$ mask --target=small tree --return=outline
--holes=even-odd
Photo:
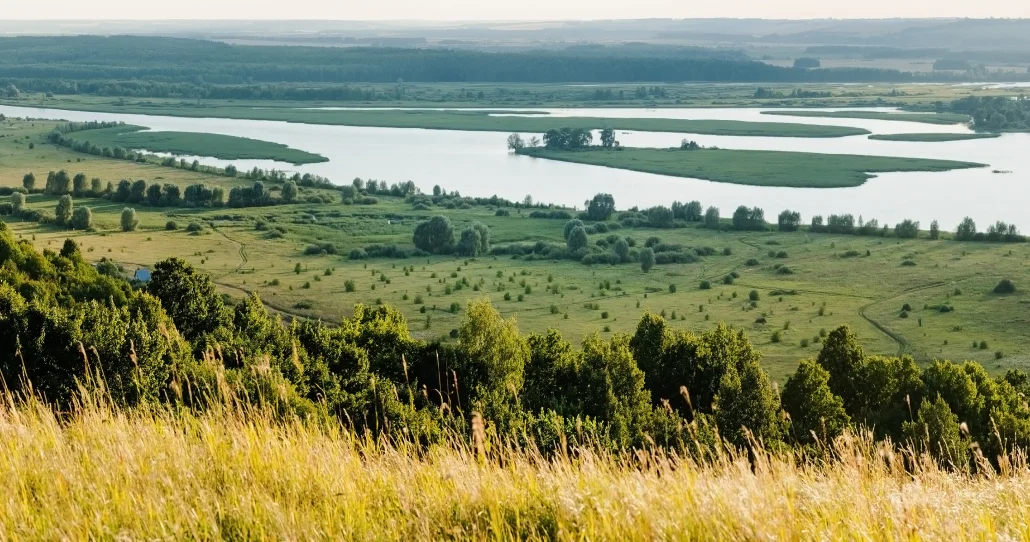
[[[508,150],[513,152],[517,152],[525,148],[525,143],[523,139],[519,133],[513,133],[508,136],[507,143]]]
[[[826,442],[841,434],[848,425],[850,420],[844,409],[841,398],[833,394],[828,385],[829,373],[811,359],[801,361],[797,370],[785,383],[782,395],[783,408],[789,414],[794,433],[794,438],[799,442],[805,444],[813,443],[816,438]]]
[[[288,203],[292,203],[296,201],[299,193],[299,190],[296,183],[291,180],[284,183],[281,192],[281,196],[283,200]]]
[[[720,220],[719,209],[713,206],[707,209],[704,218],[704,224],[706,228],[717,229],[719,226]]]
[[[647,210],[648,222],[651,227],[660,228],[671,228],[674,224],[673,213],[669,208],[662,206],[657,206]]]
[[[917,421],[903,423],[903,431],[908,440],[921,451],[927,452],[943,465],[964,469],[969,463],[969,445],[961,435],[958,417],[952,412],[947,402],[939,395],[932,401],[927,398],[923,399],[917,413]]]
[[[646,248],[640,252],[640,258],[641,268],[644,273],[648,272],[654,267],[655,263],[655,256],[654,252],[652,248]]]
[[[899,223],[895,227],[895,235],[899,238],[914,238],[918,237],[919,231],[919,222],[915,222],[909,219],[906,219]]]
[[[615,243],[613,249],[616,255],[619,257],[620,261],[625,262],[629,260],[629,256],[630,248],[628,242],[623,238],[619,238]]]
[[[573,229],[577,227],[583,227],[584,223],[580,220],[574,219],[567,222],[564,227],[563,234],[564,238],[567,242],[569,238]]]
[[[65,194],[59,199],[55,209],[55,221],[59,226],[71,227],[71,219],[73,212],[73,205],[72,196]]]
[[[487,254],[490,249],[490,239],[489,228],[484,224],[480,222],[475,222],[472,226],[479,234],[480,243],[479,248],[479,254]]]
[[[801,214],[795,211],[785,210],[778,215],[778,227],[779,231],[796,231],[799,229],[801,222]]]
[[[575,226],[571,231],[568,238],[567,246],[570,251],[576,251],[585,247],[588,242],[588,236],[583,226]]]
[[[19,192],[14,192],[11,196],[12,209],[14,214],[17,215],[24,209],[26,200],[25,195]]]
[[[73,185],[72,192],[75,197],[80,197],[84,195],[88,189],[88,179],[85,174],[80,172],[75,175],[73,179]]]
[[[29,172],[23,176],[23,186],[25,189],[30,191],[34,189],[36,180],[33,173]]]
[[[614,129],[610,128],[605,128],[601,130],[600,136],[601,146],[606,149],[610,149],[619,145],[615,138],[615,133]]]
[[[121,218],[120,220],[122,231],[127,232],[135,231],[137,229],[139,222],[135,209],[126,207],[121,213]]]
[[[82,206],[75,208],[71,220],[71,227],[76,230],[87,230],[92,227],[92,213],[90,208],[85,206]]]
[[[956,230],[955,240],[966,241],[972,240],[975,238],[977,231],[975,222],[969,217],[965,217]]]
[[[453,252],[455,239],[453,228],[450,221],[447,217],[437,215],[426,221],[419,223],[414,230],[413,241],[416,247],[427,252],[440,254],[444,254]]]
[[[940,236],[940,230],[938,221],[934,220],[931,224],[929,232],[929,238],[932,240],[938,240]]]
[[[476,228],[470,226],[462,231],[457,247],[457,254],[466,257],[475,257],[479,255],[481,247],[481,236],[479,232]]]
[[[599,193],[594,196],[588,205],[587,210],[587,215],[589,220],[598,221],[608,220],[615,211],[615,203],[612,195],[604,193]]]

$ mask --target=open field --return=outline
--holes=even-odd
[[[897,113],[866,111],[792,111],[765,111],[761,113],[768,115],[820,118],[852,118],[878,120],[901,121],[943,125],[949,125],[966,123],[971,120],[968,115],[951,113]]]
[[[39,401],[0,406],[0,500],[0,537],[11,539],[99,539],[117,535],[133,539],[222,539],[561,540],[750,539],[770,537],[812,541],[826,538],[903,539],[919,532],[919,540],[1020,539],[1030,518],[1030,478],[1019,462],[1004,475],[979,477],[947,472],[922,459],[914,471],[906,470],[899,454],[860,438],[838,441],[834,455],[843,459],[825,466],[801,463],[790,456],[760,456],[754,468],[743,454],[728,454],[701,464],[652,450],[624,456],[581,450],[549,460],[496,443],[485,457],[464,437],[422,453],[403,443],[388,444],[358,436],[332,425],[276,420],[259,412],[239,413],[235,407],[195,415],[183,408],[172,414],[160,408],[118,409],[93,401],[71,415],[57,415]]]
[[[553,117],[531,117],[497,116],[481,111],[385,110],[317,110],[302,108],[176,107],[158,109],[126,107],[117,112],[188,117],[205,117],[293,122],[310,124],[473,131],[540,133],[565,127],[591,129],[609,127],[620,130],[659,132],[690,133],[709,135],[779,137],[838,137],[869,134],[866,130],[857,128],[772,122],[753,122],[726,120],[691,120],[648,118]],[[50,103],[51,107],[61,107],[62,103]]]
[[[460,323],[463,305],[471,298],[487,296],[504,315],[516,315],[523,331],[542,331],[554,327],[575,343],[594,331],[632,332],[644,310],[665,314],[674,328],[698,331],[725,322],[746,329],[773,377],[781,380],[795,368],[798,358],[816,355],[820,333],[846,323],[854,329],[870,353],[908,353],[919,359],[975,359],[996,373],[1012,367],[1030,368],[1030,338],[1011,329],[1029,324],[1022,284],[1030,282],[1030,246],[775,232],[725,232],[693,227],[668,230],[637,228],[618,231],[641,242],[652,235],[667,243],[714,248],[716,253],[696,263],[659,265],[647,274],[636,264],[586,266],[578,262],[516,259],[506,256],[349,260],[349,251],[376,243],[410,246],[412,229],[420,219],[435,214],[448,214],[457,231],[476,220],[489,226],[494,246],[523,241],[562,242],[563,221],[520,216],[496,217],[489,207],[455,210],[412,211],[409,203],[385,197],[376,206],[300,205],[244,209],[161,209],[137,207],[142,226],[134,233],[119,232],[119,214],[124,204],[82,199],[75,204],[92,206],[96,233],[74,232],[14,220],[10,224],[19,235],[42,248],[58,250],[66,237],[78,240],[87,259],[110,258],[125,265],[128,272],[174,255],[210,274],[224,292],[237,296],[256,291],[269,308],[333,322],[350,314],[354,303],[389,304],[403,312],[417,337],[443,338]],[[1022,288],[1016,295],[1000,296],[989,293],[1001,278],[1011,278]],[[281,239],[255,228],[259,222],[282,226],[286,232]],[[55,198],[30,195],[30,207],[53,209]],[[337,254],[303,254],[312,243],[329,244]],[[199,235],[181,230],[191,221],[206,225]],[[752,289],[761,297],[754,308],[747,299]],[[179,231],[164,231],[167,220],[177,221]],[[722,284],[731,271],[740,274],[733,284]],[[906,302],[914,308],[905,319],[899,315]],[[956,308],[945,314],[934,308],[944,303]],[[711,281],[712,290],[699,290],[701,280]],[[788,276],[776,271],[784,264],[794,272]],[[986,340],[987,349],[969,347]],[[598,233],[589,242],[608,237]]]
[[[908,158],[749,150],[705,149],[690,151],[678,149],[627,148],[615,150],[593,148],[582,150],[552,150],[544,148],[522,149],[519,153],[531,157],[683,177],[703,179],[712,181],[759,186],[826,188],[857,186],[862,184],[876,173],[888,172],[937,171],[981,167],[985,165],[965,162]]]
[[[124,125],[117,127],[87,130],[68,133],[66,137],[74,140],[87,141],[101,147],[114,147],[119,146],[129,150],[144,150],[149,152],[193,156],[207,156],[227,160],[250,159],[263,159],[296,164],[305,164],[323,162],[329,159],[319,155],[292,148],[282,144],[240,137],[206,133],[161,131],[153,132],[142,126]]]
[[[1000,137],[1000,134],[990,133],[914,133],[912,134],[875,134],[868,136],[869,139],[885,141],[920,142],[940,142],[959,141],[977,139],[990,139]]]

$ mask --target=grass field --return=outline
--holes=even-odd
[[[406,540],[818,540],[833,539],[922,540],[1015,540],[1023,538],[1030,515],[1030,478],[1023,462],[1014,457],[1011,469],[998,476],[973,476],[943,471],[930,461],[855,437],[832,444],[836,462],[806,465],[789,455],[774,456],[759,452],[753,468],[745,456],[729,453],[702,463],[649,450],[622,457],[583,449],[548,460],[533,452],[512,450],[487,436],[487,453],[457,436],[454,443],[420,453],[417,448],[365,439],[333,425],[276,420],[263,413],[229,407],[202,414],[156,409],[117,409],[91,399],[73,413],[54,414],[42,401],[3,401],[0,412],[0,539],[17,539]]]
[[[797,123],[753,122],[726,120],[689,120],[650,118],[534,117],[495,116],[483,111],[383,110],[317,110],[285,107],[245,108],[230,106],[200,107],[187,106],[154,108],[150,107],[122,106],[116,112],[199,118],[204,117],[279,121],[309,124],[472,131],[539,133],[563,127],[593,129],[608,127],[620,130],[685,133],[733,136],[794,137],[840,137],[869,134],[866,130],[848,127],[811,125]],[[59,108],[67,104],[55,101],[47,106]]]
[[[13,220],[13,230],[39,247],[58,251],[65,238],[77,239],[88,259],[110,258],[125,265],[127,272],[176,255],[210,274],[223,291],[236,296],[255,291],[273,310],[334,321],[349,315],[355,303],[393,305],[403,312],[417,337],[442,339],[459,324],[466,301],[486,295],[505,316],[516,315],[523,331],[559,330],[576,343],[591,332],[632,332],[645,310],[666,314],[674,328],[697,331],[724,322],[744,328],[763,354],[767,370],[780,381],[796,367],[797,359],[818,353],[820,333],[845,323],[853,328],[869,351],[886,354],[910,353],[918,359],[975,359],[997,373],[1011,367],[1030,368],[1030,337],[1012,331],[1030,324],[1022,284],[1030,284],[1030,246],[1004,245],[775,232],[753,233],[720,232],[697,228],[662,230],[643,228],[618,231],[638,241],[657,235],[663,242],[714,248],[718,254],[696,263],[660,265],[646,274],[635,264],[591,266],[565,261],[529,261],[489,256],[472,259],[438,256],[414,259],[348,260],[348,251],[375,243],[411,245],[411,233],[418,219],[440,213],[448,215],[458,230],[477,220],[489,225],[494,245],[539,240],[561,242],[564,221],[519,216],[496,217],[491,209],[410,211],[410,205],[390,197],[373,206],[295,205],[271,208],[187,210],[137,207],[142,224],[137,232],[121,233],[118,226],[122,205],[100,200],[78,200],[76,204],[92,206],[96,233],[72,232]],[[990,293],[1002,277],[1014,280],[1021,291],[1007,297]],[[311,243],[329,243],[339,255],[304,255]],[[287,230],[281,240],[255,228],[259,219]],[[32,195],[29,207],[53,209],[56,199]],[[196,236],[181,230],[191,221],[206,225]],[[753,289],[761,298],[753,308],[747,298]],[[169,219],[178,222],[178,232],[163,229]],[[740,274],[733,284],[722,284],[731,271]],[[956,310],[942,314],[935,308],[945,303]],[[905,303],[913,307],[907,318],[899,316]],[[713,289],[699,290],[701,280],[710,280]],[[777,265],[789,266],[791,275],[777,273]],[[984,340],[990,348],[969,347]],[[606,235],[591,236],[591,244]]]
[[[912,134],[876,134],[868,136],[869,139],[887,141],[918,142],[942,142],[957,141],[979,139],[988,139],[1000,137],[1000,134],[982,133],[914,133]]]
[[[878,120],[899,121],[944,125],[967,123],[971,120],[968,115],[951,113],[897,113],[866,111],[763,111],[762,114],[771,115],[822,118],[852,118]]]
[[[227,160],[250,159],[262,159],[297,164],[306,164],[329,161],[325,157],[289,147],[282,144],[240,137],[206,133],[165,131],[153,132],[142,126],[124,125],[119,127],[88,130],[69,133],[66,137],[77,140],[90,142],[102,147],[112,147],[119,146],[131,150],[142,149],[150,152],[192,156],[207,156]]]
[[[821,154],[817,153],[747,150],[705,149],[690,151],[677,149],[627,148],[616,150],[591,149],[570,151],[534,148],[518,151],[525,156],[682,177],[698,178],[718,182],[759,186],[830,188],[857,186],[862,184],[876,173],[888,172],[943,171],[985,166],[976,163],[911,158]]]

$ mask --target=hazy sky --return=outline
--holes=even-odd
[[[0,0],[4,19],[303,19],[378,20],[412,19],[433,20],[538,20],[573,19],[741,17],[756,18],[828,18],[935,17],[1030,17],[1030,2],[1023,0],[873,0],[852,1],[832,0],[727,0],[712,2],[672,0],[518,0],[511,2],[492,0],[296,0],[281,2],[265,0],[177,0],[173,2],[160,2],[153,0],[50,0],[42,1]]]

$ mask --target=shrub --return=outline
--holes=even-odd
[[[55,209],[55,221],[59,226],[70,227],[73,210],[73,201],[71,195],[64,195],[60,197]]]
[[[356,284],[354,280],[349,280],[349,279],[344,282],[345,293],[346,292],[355,292],[356,290]]]
[[[749,293],[749,300],[752,301],[757,301],[760,299],[760,295],[758,291],[756,290],[751,290]]]
[[[775,257],[778,258],[783,259],[788,258],[788,253],[785,251],[780,251],[776,252]]]
[[[190,222],[185,229],[186,232],[193,233],[198,233],[203,231],[204,227],[202,223],[196,222]]]
[[[92,213],[90,207],[81,206],[74,209],[71,219],[70,224],[73,229],[80,230],[89,230],[92,226]]]
[[[641,270],[646,273],[649,272],[651,268],[655,265],[655,255],[654,251],[650,248],[645,248],[640,254]]]
[[[174,231],[178,229],[178,226],[176,222],[172,220],[170,220],[166,222],[165,226],[165,230],[170,231]]]
[[[706,280],[702,280],[699,285],[699,289],[704,290],[708,290],[712,288],[710,281]]]
[[[747,266],[751,266],[752,267],[760,265],[760,261],[755,258],[750,258],[745,262]]]
[[[121,213],[120,223],[123,232],[128,232],[135,231],[140,223],[136,212],[134,209],[126,207]]]
[[[1012,280],[1008,279],[1003,279],[994,288],[993,292],[997,294],[1010,294],[1015,292],[1016,288]]]
[[[794,274],[794,271],[790,268],[786,266],[781,266],[776,270],[776,274],[781,275],[790,275]]]
[[[455,242],[454,231],[450,221],[447,217],[438,215],[418,224],[414,231],[413,240],[416,247],[428,253],[446,254],[453,251]]]
[[[910,312],[914,309],[912,307],[909,303],[905,303],[902,308],[902,311]]]
[[[732,275],[728,274],[724,276],[723,281],[724,284],[731,285],[733,284],[735,279]]]
[[[677,286],[674,284],[670,284],[668,288],[670,293],[676,293],[677,289]]]

